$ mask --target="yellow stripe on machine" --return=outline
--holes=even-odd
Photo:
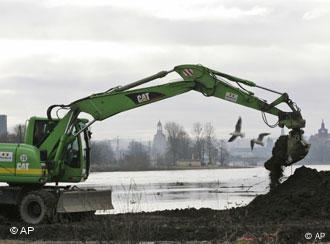
[[[22,169],[20,170],[16,169],[16,174],[20,174],[19,175],[23,174],[27,174],[31,175],[29,174],[36,175],[42,175],[43,172],[42,169]]]
[[[0,168],[0,174],[15,174],[15,168]]]
[[[30,175],[43,175],[43,170],[41,169],[23,169],[7,168],[0,168],[0,174],[8,174],[25,175],[23,174]],[[46,171],[45,172],[46,174]]]

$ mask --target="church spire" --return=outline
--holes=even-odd
[[[158,133],[162,133],[162,125],[160,121],[158,121],[157,126],[157,131]]]
[[[328,136],[328,131],[325,127],[324,119],[322,119],[321,127],[318,131],[318,135],[321,136]]]

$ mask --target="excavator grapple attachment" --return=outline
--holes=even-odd
[[[60,213],[86,212],[100,210],[108,210],[113,209],[112,201],[111,196],[111,190],[103,190],[97,191],[93,189],[88,189],[84,190],[80,189],[79,190],[65,191],[61,192],[57,206],[57,212]]]
[[[310,146],[303,137],[303,130],[299,129],[294,129],[289,132],[289,135],[284,135],[279,137],[274,146],[272,152],[271,158],[266,161],[264,165],[266,169],[270,171],[270,178],[271,182],[270,184],[270,188],[273,189],[280,183],[279,181],[283,174],[283,166],[289,166],[301,160],[308,154]]]
[[[300,129],[296,129],[291,131],[288,136],[287,148],[287,152],[288,158],[284,166],[288,166],[301,160],[308,154],[310,146],[307,142],[303,137],[303,135],[304,131]]]

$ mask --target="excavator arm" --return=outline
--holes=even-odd
[[[274,115],[278,117],[278,124],[281,128],[285,126],[290,129],[305,127],[305,122],[301,116],[300,111],[290,99],[286,93],[278,93],[281,95],[276,100],[270,103],[257,97],[251,92],[243,88],[241,84],[262,88],[251,81],[241,79],[209,69],[200,65],[180,65],[169,71],[162,71],[157,74],[122,87],[115,87],[105,92],[92,95],[76,101],[67,106],[72,109],[90,114],[96,120],[103,120],[121,112],[161,100],[166,99],[193,90],[201,93],[206,96],[213,96],[267,113]],[[172,72],[177,72],[184,80],[161,85],[131,90],[132,88],[165,76]],[[281,103],[286,103],[292,110],[288,112],[285,112],[275,107]],[[225,78],[236,83],[240,87],[236,87],[220,78]],[[277,93],[269,89],[261,87],[264,89]]]
[[[156,74],[124,86],[120,86],[112,88],[105,92],[95,94],[75,101],[68,105],[54,105],[50,106],[47,112],[48,119],[52,119],[51,114],[52,110],[57,107],[69,109],[69,111],[61,120],[55,128],[56,132],[44,141],[41,147],[51,153],[56,148],[55,157],[55,161],[61,161],[63,149],[76,136],[96,121],[101,121],[121,112],[125,111],[185,93],[191,91],[197,91],[208,97],[212,96],[245,106],[262,112],[264,121],[268,124],[266,119],[265,112],[278,117],[278,121],[274,126],[286,127],[292,130],[286,140],[286,148],[281,165],[289,165],[302,159],[308,152],[308,144],[304,142],[302,135],[302,130],[305,126],[305,121],[302,117],[299,108],[291,101],[286,93],[281,93],[256,85],[254,82],[236,77],[210,69],[200,65],[180,65],[169,71],[162,71]],[[137,89],[131,89],[156,79],[164,77],[173,71],[181,76],[182,80],[161,85],[141,88]],[[279,97],[271,103],[257,97],[243,86],[255,87],[279,94]],[[78,115],[83,112],[90,114],[94,119],[78,132],[73,133],[73,126],[78,120]],[[276,106],[282,103],[286,103],[291,111],[286,112],[281,110]],[[57,167],[57,171],[61,166]]]

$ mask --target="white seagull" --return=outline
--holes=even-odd
[[[264,146],[263,139],[266,136],[270,135],[270,133],[263,133],[259,134],[259,135],[257,139],[252,139],[250,142],[251,147],[251,151],[253,150],[254,146],[254,144],[258,144],[259,145]]]
[[[240,116],[237,122],[235,127],[235,131],[229,134],[232,135],[230,139],[229,138],[228,142],[231,142],[235,140],[238,136],[242,138],[244,137],[244,133],[241,132],[242,120]]]

